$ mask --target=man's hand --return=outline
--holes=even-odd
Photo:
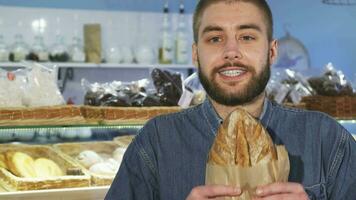
[[[264,186],[258,187],[256,191],[256,196],[253,200],[307,200],[308,196],[304,189],[302,185],[298,183],[285,183],[279,182],[281,183],[274,183]]]
[[[198,186],[192,189],[189,195],[186,199],[187,200],[195,200],[195,199],[199,200],[210,199],[217,199],[220,197],[228,197],[239,196],[241,193],[241,189],[237,187],[228,186],[220,185],[205,185],[203,186]]]

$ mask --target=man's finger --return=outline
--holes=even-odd
[[[300,193],[298,194],[280,194],[269,196],[257,198],[253,198],[253,200],[282,200],[280,199],[287,200],[297,200],[295,199],[302,200],[303,200],[308,198],[306,197]]]
[[[304,193],[304,189],[302,185],[298,183],[293,183],[287,182],[289,183],[283,182],[279,182],[277,183],[273,183],[268,185],[262,186],[257,188],[256,193],[257,196],[261,197],[265,196],[270,195],[285,193]]]
[[[193,189],[197,191],[193,191],[191,192],[195,192],[198,194],[205,194],[206,199],[207,198],[211,198],[227,196],[237,196],[241,194],[241,189],[238,187],[227,186],[221,185],[207,185],[205,186],[200,186]]]

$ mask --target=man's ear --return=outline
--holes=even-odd
[[[198,68],[198,59],[197,44],[195,43],[193,43],[192,48],[192,61],[196,68],[197,66]]]
[[[270,58],[270,63],[268,64],[272,65],[276,60],[278,55],[278,40],[275,39],[271,41],[270,44],[270,50],[269,48],[270,54],[269,53]]]

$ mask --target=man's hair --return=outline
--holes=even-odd
[[[199,28],[201,24],[201,20],[203,13],[206,9],[208,7],[213,4],[221,2],[229,3],[242,2],[252,3],[253,4],[260,9],[263,13],[265,18],[265,22],[267,26],[268,41],[272,41],[273,33],[273,20],[272,13],[270,9],[270,8],[265,0],[200,0],[196,6],[193,18],[193,26],[194,42],[196,43],[198,42],[199,32]]]

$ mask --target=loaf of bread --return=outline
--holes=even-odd
[[[210,151],[208,158],[208,163],[218,165],[235,165],[243,167],[250,167],[262,163],[267,163],[273,160],[277,160],[277,153],[273,142],[268,133],[259,121],[254,118],[246,111],[239,107],[228,116],[220,127]]]

